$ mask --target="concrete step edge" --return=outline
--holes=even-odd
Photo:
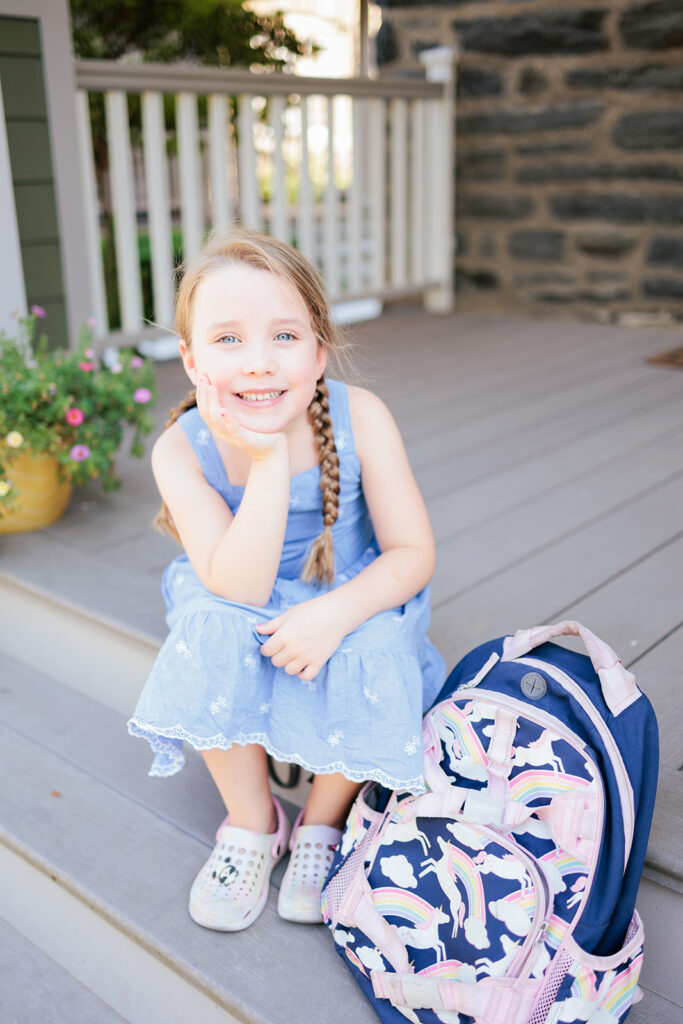
[[[183,978],[194,988],[239,1020],[252,1019],[244,1017],[245,1007],[231,1003],[230,994],[183,958],[176,955],[171,947],[163,945],[127,916],[122,914],[91,890],[49,861],[42,855],[11,833],[0,822],[0,844],[57,885],[67,894],[105,922],[110,927],[124,934],[138,946],[168,969]]]

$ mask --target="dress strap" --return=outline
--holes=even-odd
[[[186,434],[200,465],[207,482],[220,493],[224,492],[228,483],[225,467],[212,435],[202,418],[197,407],[193,407],[181,415],[178,420]]]
[[[352,429],[348,398],[348,386],[345,382],[326,378],[330,399],[330,412],[334,429],[335,443],[339,456],[355,453],[355,442]]]

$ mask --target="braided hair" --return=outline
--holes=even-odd
[[[329,404],[329,391],[323,377],[318,382],[315,395],[308,408],[308,417],[313,428],[316,446],[318,451],[321,476],[320,484],[322,493],[323,531],[311,546],[301,577],[304,582],[316,580],[330,584],[334,581],[336,573],[332,528],[338,517],[340,485],[339,459],[335,443]]]
[[[299,251],[279,240],[243,229],[233,228],[226,234],[214,235],[197,258],[186,268],[179,287],[176,305],[176,321],[179,335],[190,346],[192,313],[196,291],[202,280],[215,270],[228,266],[242,264],[270,271],[294,287],[306,304],[310,316],[311,326],[320,346],[335,355],[348,359],[339,330],[332,321],[322,282],[317,270]],[[340,482],[339,463],[329,405],[329,391],[322,376],[308,410],[308,417],[312,427],[320,464],[323,520],[322,533],[312,542],[302,573],[302,580],[332,583],[335,577],[335,560],[332,527],[338,517]],[[154,525],[180,540],[167,505],[163,502]],[[170,411],[166,427],[171,426],[182,413],[196,405],[196,394],[193,388],[183,400]]]

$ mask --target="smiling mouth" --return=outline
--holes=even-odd
[[[286,392],[277,390],[263,392],[253,391],[238,393],[236,396],[243,401],[250,403],[257,404],[263,402],[272,401],[282,396]]]

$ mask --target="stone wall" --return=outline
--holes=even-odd
[[[528,315],[580,317],[622,323],[683,321],[683,1],[583,0],[453,0],[420,4],[394,0],[381,0],[383,22],[376,43],[380,74],[422,75],[419,51],[441,44],[459,48],[456,129],[457,290],[460,309],[518,310]]]

